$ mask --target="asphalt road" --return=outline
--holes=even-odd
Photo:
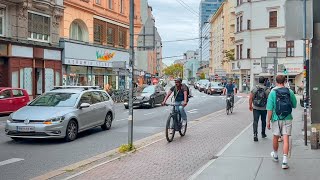
[[[4,124],[7,117],[0,117],[0,179],[13,179],[17,180],[22,179],[29,179],[43,174],[48,172],[80,161],[110,150],[117,148],[122,144],[127,144],[128,120],[128,112],[122,104],[116,104],[116,118],[110,131],[103,131],[99,128],[92,129],[80,134],[78,139],[72,142],[66,143],[61,140],[28,140],[16,142],[5,136],[4,129]],[[151,109],[134,109],[134,140],[138,140],[160,132],[164,130],[167,117],[171,109],[170,107],[158,107]],[[211,96],[193,90],[194,99],[192,97],[186,109],[189,120],[194,120],[224,108],[225,106],[225,97],[217,95]]]

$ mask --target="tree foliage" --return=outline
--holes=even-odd
[[[235,59],[235,49],[230,49],[232,50],[228,50],[224,51],[224,55],[225,54],[224,58],[222,62],[222,64],[227,63],[231,61],[234,61]]]
[[[172,76],[174,78],[183,78],[183,65],[181,64],[174,64],[170,66],[169,66],[163,70],[164,74],[168,76]]]
[[[206,77],[205,78],[205,73],[203,71],[200,75],[200,79],[205,79]]]

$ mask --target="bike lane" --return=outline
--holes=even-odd
[[[190,123],[186,135],[182,138],[177,131],[173,142],[169,143],[165,140],[165,135],[163,132],[163,138],[148,146],[140,149],[135,152],[107,163],[104,163],[90,170],[85,170],[74,175],[66,179],[122,179],[120,180],[130,179],[187,179],[201,167],[210,160],[216,157],[219,151],[224,148],[227,144],[252,122],[252,115],[248,110],[248,98],[241,98],[235,106],[234,113],[227,116],[225,110],[205,116],[196,121]]]

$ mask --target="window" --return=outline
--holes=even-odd
[[[94,104],[98,103],[103,102],[102,99],[102,98],[99,92],[97,91],[93,91],[95,92],[91,92],[92,98],[92,104]]]
[[[237,17],[237,32],[241,31],[239,30],[240,24],[240,17]]]
[[[95,3],[101,5],[101,0],[95,0]]]
[[[70,38],[74,40],[84,41],[82,40],[84,40],[83,36],[83,32],[81,26],[78,24],[80,23],[78,23],[74,21],[75,22],[72,22],[70,30]]]
[[[108,0],[108,5],[109,9],[113,9],[113,0]]]
[[[272,41],[270,42],[269,43],[269,48],[277,48],[277,41]]]
[[[107,44],[110,45],[114,46],[115,42],[115,29],[110,27],[108,27],[107,34]]]
[[[294,41],[287,41],[286,44],[286,56],[289,57],[294,57]]]
[[[120,0],[120,13],[124,13],[124,5],[123,0]]]
[[[28,16],[28,37],[31,39],[43,41],[49,41],[50,31],[50,21],[49,17],[44,16],[36,14],[30,13],[29,11]]]
[[[243,29],[242,26],[243,28],[242,24],[243,26],[243,16],[240,16],[240,31],[244,30]]]
[[[232,62],[232,70],[237,69],[234,67],[236,67],[234,62],[233,64]]]
[[[102,34],[103,28],[101,24],[95,23],[94,24],[94,42],[97,43],[102,44]]]
[[[104,92],[100,92],[103,99],[103,101],[109,101],[110,99],[108,95]]]
[[[24,96],[23,92],[21,91],[23,90],[14,89],[13,91],[12,89],[13,97],[19,97]]]
[[[250,59],[251,57],[251,49],[247,49],[247,58]]]
[[[10,98],[11,96],[10,90],[6,90],[1,93],[0,94],[0,99]]]
[[[120,30],[119,33],[119,46],[121,47],[125,47],[126,45],[126,32],[122,30]]]
[[[0,36],[3,36],[4,35],[4,31],[5,27],[4,28],[5,24],[5,16],[4,18],[5,14],[5,9],[4,9],[0,7]]]
[[[270,11],[269,14],[269,26],[270,28],[277,27],[277,11]]]
[[[91,93],[89,92],[87,92],[83,94],[80,100],[79,105],[82,105],[80,104],[85,103],[92,104],[91,95]]]
[[[247,20],[247,30],[250,30],[251,28],[251,20]]]
[[[242,47],[243,45],[241,43],[240,48],[239,52],[240,50],[240,59],[242,59]]]

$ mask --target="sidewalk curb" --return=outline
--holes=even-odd
[[[160,132],[151,136],[138,140],[134,143],[137,148],[136,151],[132,151],[124,154],[119,153],[117,148],[100,154],[84,160],[58,169],[39,176],[33,178],[30,180],[42,180],[51,179],[65,174],[72,171],[76,171],[76,170],[84,167],[109,157],[116,156],[113,158],[108,160],[81,171],[66,178],[64,180],[68,180],[76,177],[80,175],[96,168],[100,166],[111,162],[131,154],[136,152],[137,151],[147,147],[153,144],[166,139],[164,136],[164,132]],[[217,117],[225,114],[225,109],[223,109],[207,115],[194,120],[187,123],[190,125],[189,128],[193,128],[192,127],[207,121],[209,117]],[[235,105],[243,104],[245,102],[247,98],[241,98],[240,100],[235,103]],[[244,102],[240,101],[243,99],[245,101]]]
[[[220,157],[236,140],[245,132],[251,127],[253,123],[251,123],[244,129],[235,137],[222,149],[216,154],[216,157]],[[197,177],[206,169],[218,159],[213,159],[211,160],[203,166],[196,172],[190,177],[189,176],[188,180],[196,180]]]

